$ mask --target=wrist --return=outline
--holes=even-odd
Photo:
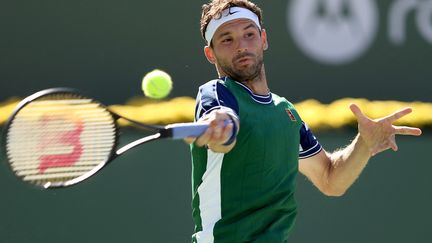
[[[374,156],[373,152],[373,148],[369,145],[360,133],[359,133],[356,138],[356,141],[355,146],[361,153],[369,155],[368,156],[368,157],[372,157]]]
[[[230,121],[233,125],[233,126],[230,138],[223,144],[223,146],[227,146],[232,144],[236,139],[237,134],[238,130],[237,124],[236,123],[234,119],[231,115],[228,114]]]

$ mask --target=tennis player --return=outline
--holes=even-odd
[[[211,127],[191,144],[191,149],[193,168],[193,217],[195,224],[195,232],[192,237],[193,242],[206,242],[229,243],[252,242],[275,243],[287,242],[298,212],[294,197],[296,178],[298,171],[307,176],[320,191],[329,196],[341,196],[357,178],[371,157],[380,152],[389,149],[398,150],[394,135],[421,135],[421,129],[409,127],[400,127],[392,125],[394,121],[411,112],[409,107],[381,119],[372,120],[365,116],[356,104],[349,106],[357,119],[359,132],[351,144],[333,153],[326,152],[299,115],[293,105],[284,98],[270,92],[263,62],[263,53],[268,48],[267,35],[262,25],[262,13],[260,8],[255,4],[246,0],[214,0],[202,6],[201,31],[206,43],[204,53],[209,62],[215,65],[219,77],[202,85],[198,91],[196,107],[196,120],[208,121]],[[225,120],[230,121],[227,126]]]

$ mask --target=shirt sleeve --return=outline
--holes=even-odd
[[[201,86],[200,87],[197,96],[196,100],[195,115],[195,120],[199,120],[203,116],[216,109],[224,109],[232,116],[236,119],[238,119],[239,112],[239,108],[238,103],[236,99],[232,93],[223,85],[216,80],[212,80]]]
[[[312,132],[307,125],[303,122],[300,131],[300,136],[299,155],[299,159],[304,159],[315,155],[321,151],[322,147],[315,136],[314,136]]]

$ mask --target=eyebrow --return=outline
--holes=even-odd
[[[216,37],[219,39],[225,36],[230,34],[232,32],[228,31],[226,32],[221,33],[219,36]],[[246,30],[252,27],[254,27],[256,26],[252,23],[250,23],[250,24],[243,28],[243,30]]]
[[[248,29],[252,27],[256,27],[255,24],[252,23],[250,24],[243,29],[244,30]]]

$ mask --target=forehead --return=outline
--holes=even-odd
[[[236,19],[227,22],[222,25],[216,30],[215,35],[216,36],[227,33],[244,29],[252,25],[258,30],[258,28],[254,22],[252,20],[248,19]]]

